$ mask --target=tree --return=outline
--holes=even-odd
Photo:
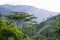
[[[45,36],[38,35],[31,38],[35,39],[33,40],[47,40]]]
[[[18,27],[13,24],[7,21],[5,21],[0,18],[0,40],[22,40],[24,36],[24,34],[17,28]]]
[[[22,40],[34,40],[28,36],[27,37]]]
[[[56,19],[56,26],[59,27],[60,27],[60,17]]]
[[[60,17],[56,18],[56,19],[55,23],[57,28],[54,30],[53,29],[54,35],[56,38],[56,40],[60,40]]]
[[[11,14],[7,15],[6,14],[7,19],[14,23],[19,27],[20,27],[31,24],[34,20],[35,19],[37,18],[35,17],[31,14],[30,14],[23,12],[12,12]]]
[[[34,26],[25,26],[21,29],[23,33],[27,36],[32,37],[34,34],[35,36],[36,31],[36,27]]]

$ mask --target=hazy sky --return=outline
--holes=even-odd
[[[44,9],[55,12],[60,12],[60,0],[0,0],[0,6],[2,4],[6,4],[19,5],[29,5],[34,6],[41,9]]]

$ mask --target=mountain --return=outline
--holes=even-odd
[[[37,8],[32,6],[22,5],[15,5],[3,4],[5,5],[0,5],[0,7],[2,7],[8,9],[12,11],[25,12],[30,13],[28,14],[33,14],[38,18],[36,19],[40,22],[44,20],[42,19],[45,19],[49,17],[51,17],[51,15],[54,16],[58,14],[59,13],[53,12],[52,12],[42,9]],[[7,12],[8,12],[8,11],[7,10]]]
[[[56,25],[55,24],[56,18],[60,18],[60,14],[52,17],[51,17],[48,19],[42,22],[36,27],[38,32],[36,33],[39,34],[47,36],[52,36],[53,35],[51,31],[52,29],[56,29]],[[47,26],[48,26],[48,27],[47,28]]]
[[[7,14],[11,12],[12,11],[3,7],[0,7],[0,13],[3,14]]]

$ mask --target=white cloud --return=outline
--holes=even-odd
[[[0,0],[0,5],[3,4],[7,4],[20,5],[29,5],[34,6],[41,9],[45,9],[51,11],[60,12],[60,0]]]

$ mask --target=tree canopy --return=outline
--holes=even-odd
[[[17,27],[17,26],[9,22],[7,22],[3,20],[0,18],[0,40],[9,40],[9,38],[12,40],[12,39],[17,40],[21,40],[22,39],[24,35]]]
[[[34,20],[35,19],[37,18],[32,14],[30,14],[23,12],[11,12],[10,14],[6,15],[6,18],[12,22],[16,24],[17,24],[17,26],[21,27],[27,25],[28,23],[28,25],[32,23]]]

